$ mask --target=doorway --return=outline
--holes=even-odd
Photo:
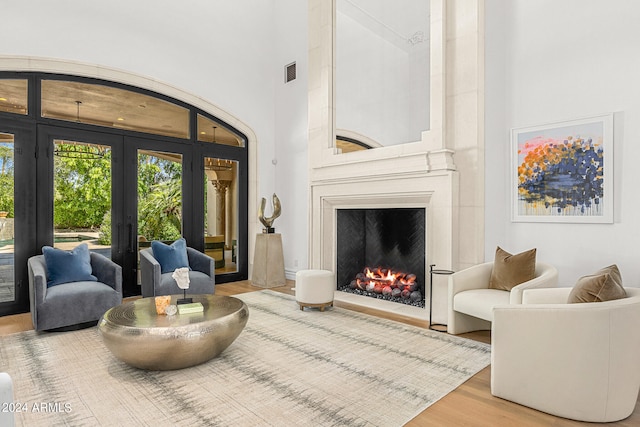
[[[31,148],[34,144],[35,134],[31,126],[21,123],[12,123],[0,122],[0,316],[28,311],[29,307],[27,261],[35,244],[35,230],[32,226],[36,218],[34,191],[36,184],[36,177],[31,173],[35,168],[35,157]]]
[[[15,186],[3,186],[0,196],[15,204],[15,211],[7,214],[5,232],[13,225],[15,241],[0,235],[0,243],[14,271],[6,273],[5,285],[14,301],[0,302],[0,315],[28,311],[28,279],[26,261],[29,256],[40,254],[43,245],[65,249],[86,242],[92,250],[108,257],[123,267],[123,291],[125,296],[140,294],[138,275],[138,251],[152,240],[170,241],[179,236],[184,237],[190,247],[206,252],[211,239],[224,235],[221,250],[225,265],[216,269],[216,283],[246,279],[248,275],[248,159],[247,138],[233,126],[191,105],[151,91],[102,80],[58,74],[0,72],[0,100],[6,99],[7,108],[0,102],[0,168],[9,171],[0,177]],[[232,182],[228,185],[224,221],[224,233],[211,230],[206,213],[218,209],[222,205],[210,205],[209,165],[205,166],[205,157],[220,164],[233,163]],[[1,160],[5,151],[14,157]],[[216,249],[221,242],[213,242]],[[4,215],[0,205],[0,218]]]
[[[38,130],[38,185],[35,192],[38,204],[36,248],[47,245],[62,249],[70,249],[85,242],[91,251],[100,253],[123,267],[123,293],[127,296],[140,294],[139,251],[151,246],[153,239],[169,243],[184,236],[189,245],[212,256],[216,263],[216,279],[218,283],[239,279],[246,270],[246,226],[246,203],[241,202],[246,191],[246,172],[241,157],[224,154],[209,145],[195,149],[186,144],[57,126],[39,125]],[[201,167],[192,168],[194,151],[216,153],[216,157],[200,156]],[[211,198],[211,182],[217,184],[212,188],[219,194]]]

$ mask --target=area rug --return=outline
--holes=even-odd
[[[236,296],[246,302],[250,313],[247,325],[236,341],[218,357],[204,364],[183,370],[156,372],[129,367],[113,357],[103,344],[96,328],[70,332],[44,333],[26,332],[0,338],[0,369],[13,377],[17,425],[30,426],[154,426],[161,425],[196,426],[401,426],[491,363],[489,345],[335,307],[323,311],[306,309],[301,312],[292,296],[265,290]]]

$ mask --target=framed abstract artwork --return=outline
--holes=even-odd
[[[601,116],[531,127],[512,129],[511,138],[512,153],[511,160],[512,221],[517,222],[613,223],[613,113]]]

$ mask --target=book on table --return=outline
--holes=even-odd
[[[179,314],[185,314],[203,312],[204,309],[202,303],[198,302],[194,303],[182,304],[178,305],[178,310]]]

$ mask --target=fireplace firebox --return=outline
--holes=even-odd
[[[372,209],[337,209],[337,264],[336,278],[337,290],[424,308],[425,304],[425,261],[426,257],[425,228],[425,208],[374,208]]]

